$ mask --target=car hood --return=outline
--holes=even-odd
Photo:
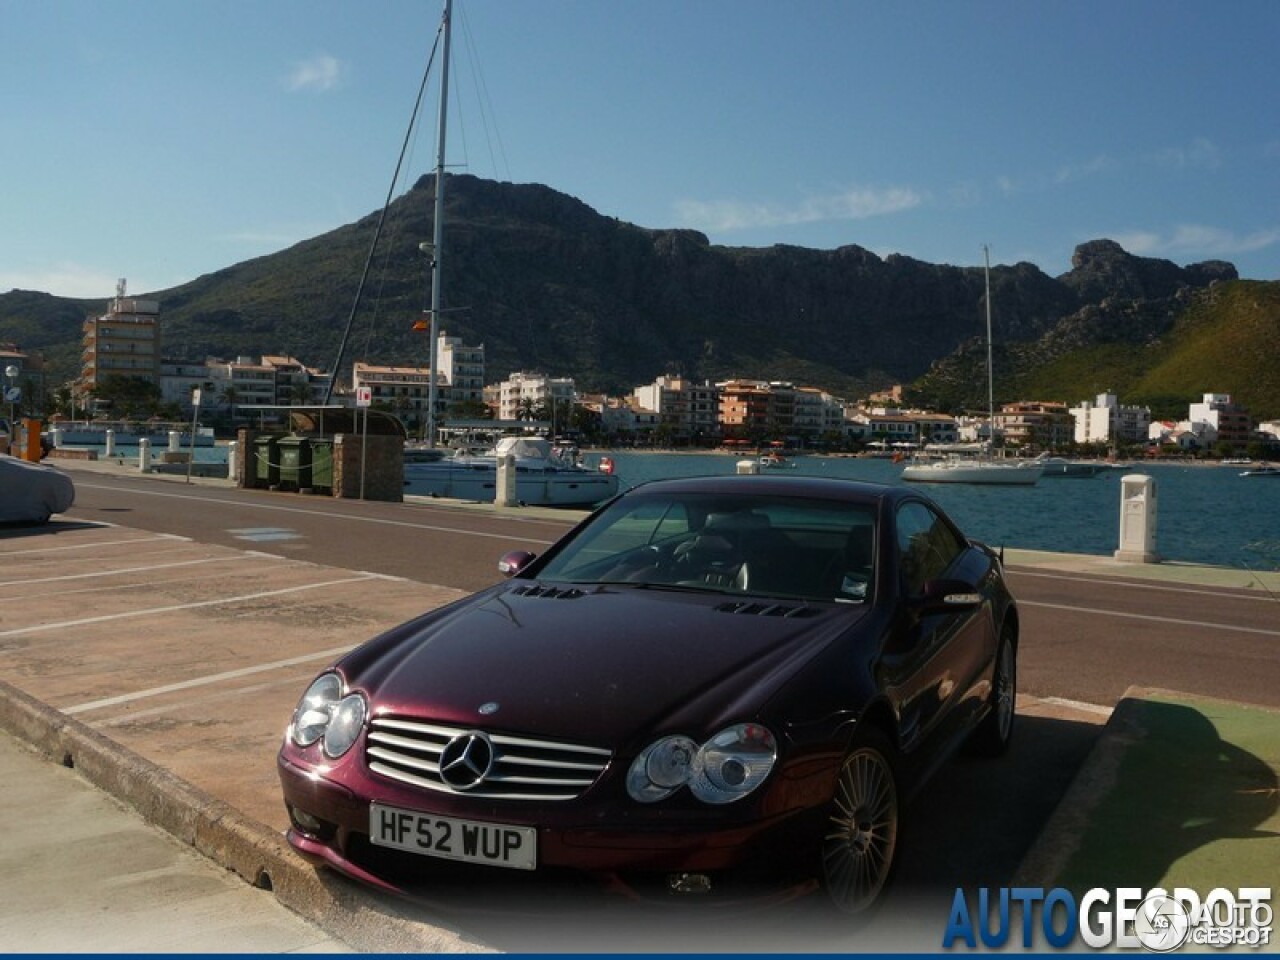
[[[710,725],[751,718],[781,682],[866,612],[860,607],[788,603],[622,586],[568,588],[529,581],[514,581],[483,593],[383,645],[375,657],[357,652],[344,667],[351,685],[368,693],[373,713],[418,716],[438,722],[535,733],[622,748],[631,736],[644,736],[663,725]]]

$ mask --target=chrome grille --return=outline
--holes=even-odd
[[[440,773],[440,756],[452,740],[478,732],[472,729],[380,716],[371,720],[366,749],[366,760],[371,771],[391,779],[438,792],[488,799],[530,800],[573,800],[594,783],[612,759],[609,750],[574,744],[488,732],[483,733],[493,747],[493,763],[482,783],[462,791],[445,782]]]

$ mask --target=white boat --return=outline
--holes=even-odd
[[[499,459],[510,454],[514,459],[516,474],[516,499],[523,505],[563,506],[591,506],[617,494],[620,480],[611,472],[611,461],[602,457],[601,469],[585,467],[554,450],[550,442],[542,438],[504,437],[492,450],[481,453],[461,449],[450,455],[446,449],[426,447],[406,447],[404,469],[406,494],[493,503],[497,492],[497,472]]]
[[[969,457],[954,455],[938,459],[914,459],[905,466],[902,475],[903,480],[918,482],[1008,485],[1035,485],[1044,471],[1044,458],[1032,460],[993,457],[988,449]],[[994,413],[991,323],[991,304],[988,249],[984,246],[986,292],[987,358],[989,430],[994,434]]]
[[[1280,476],[1280,467],[1265,465],[1256,467],[1240,472],[1240,477],[1271,477]]]
[[[1044,469],[1043,460],[1009,458],[1003,459],[980,455],[975,457],[951,456],[937,460],[923,460],[910,463],[903,470],[902,479],[919,482],[1007,485],[1035,485],[1040,478]]]
[[[760,467],[769,469],[780,468],[791,468],[795,467],[795,463],[780,453],[776,452],[769,452],[760,456],[758,462]]]
[[[152,447],[168,447],[171,432],[177,432],[180,448],[187,449],[191,444],[191,431],[190,424],[95,420],[91,421],[57,421],[50,423],[45,433],[55,447],[70,446],[104,446],[107,442],[107,432],[111,431],[114,444],[118,446],[137,446],[140,440],[146,438]],[[206,427],[196,427],[195,445],[201,447],[211,447],[215,445],[215,435],[213,429]]]

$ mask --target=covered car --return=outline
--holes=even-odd
[[[73,505],[75,498],[74,484],[68,475],[52,467],[0,454],[0,523],[41,523],[47,521],[53,514],[66,512]]]
[[[822,884],[839,910],[857,914],[880,900],[897,858],[902,803],[963,742],[993,755],[1005,750],[1013,729],[1018,619],[997,552],[965,537],[930,499],[907,488],[791,475],[719,477],[661,481],[634,488],[601,508],[541,556],[512,552],[499,565],[511,579],[401,625],[350,652],[315,679],[295,709],[278,758],[293,847],[308,858],[383,889],[428,898],[441,870],[591,874],[635,891],[712,892]]]

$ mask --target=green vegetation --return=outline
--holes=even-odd
[[[1280,418],[1280,282],[1238,281],[1217,285],[1196,294],[1165,335],[1140,345],[1117,342],[1090,345],[1034,367],[1035,347],[1025,349],[1024,366],[1003,393],[1027,399],[1059,400],[1073,405],[1104,392],[1116,393],[1126,404],[1149,406],[1157,419],[1185,418],[1188,403],[1199,401],[1204,393],[1225,393],[1250,410],[1255,419]]]

